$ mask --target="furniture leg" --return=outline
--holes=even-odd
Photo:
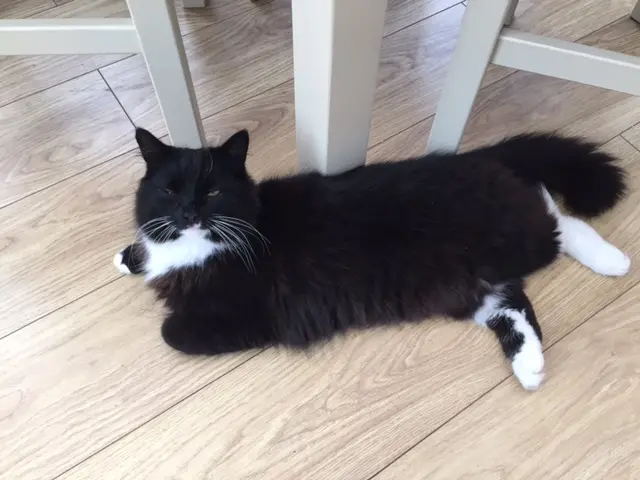
[[[292,0],[293,20],[295,97],[298,160],[302,170],[317,170],[323,173],[335,173],[348,170],[364,164],[368,145],[372,110],[377,82],[377,74],[387,0]]]
[[[503,26],[505,17],[512,5],[512,0],[470,0],[465,12],[459,36],[446,78],[432,128],[427,148],[428,152],[439,151],[455,152],[458,148],[478,90],[487,67],[490,61],[497,41]]]
[[[135,25],[145,59],[171,139],[174,144],[194,148],[201,146],[206,143],[199,111],[173,1],[169,0],[127,0],[132,19]]]

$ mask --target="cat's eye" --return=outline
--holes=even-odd
[[[166,188],[165,187],[164,192],[171,196],[175,195],[175,193],[172,189],[168,188]]]
[[[207,197],[214,197],[219,195],[220,193],[220,191],[218,190],[211,190],[213,191],[209,191],[207,195],[209,196]]]

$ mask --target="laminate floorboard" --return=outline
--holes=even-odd
[[[527,287],[544,331],[548,378],[538,393],[525,393],[513,377],[492,334],[469,323],[436,319],[421,324],[353,333],[304,354],[274,348],[215,358],[185,357],[165,346],[159,334],[163,310],[138,278],[121,278],[111,264],[112,255],[133,238],[132,201],[144,165],[134,148],[132,121],[165,136],[166,132],[141,56],[0,57],[0,430],[0,480],[104,479],[345,480],[436,478],[568,478],[613,479],[640,477],[638,423],[640,357],[637,353],[640,234],[640,99],[621,94],[498,67],[488,68],[464,140],[465,150],[520,132],[543,130],[588,137],[621,159],[630,174],[630,194],[619,207],[591,224],[606,238],[632,256],[631,274],[620,279],[601,278],[566,257],[531,279]],[[291,42],[290,1],[209,0],[206,9],[178,10],[208,139],[215,145],[242,127],[251,132],[249,170],[256,180],[296,171]],[[391,161],[423,153],[465,6],[453,0],[389,0],[367,162]],[[634,0],[521,0],[513,27],[640,56],[640,26],[627,18]],[[7,0],[0,5],[0,17],[127,16],[124,0]]]

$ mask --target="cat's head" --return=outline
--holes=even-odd
[[[166,144],[144,129],[137,128],[136,139],[146,164],[146,172],[140,183],[136,197],[136,220],[142,234],[157,243],[178,239],[185,231],[205,233],[213,241],[228,243],[228,229],[223,225],[247,223],[254,226],[259,209],[255,184],[248,175],[245,165],[249,143],[248,131],[239,131],[220,146],[195,149],[174,147]]]

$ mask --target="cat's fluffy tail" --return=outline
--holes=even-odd
[[[586,217],[595,217],[612,208],[626,194],[625,171],[615,163],[617,159],[597,149],[597,145],[577,138],[569,138],[552,135],[535,134],[514,137],[487,149],[486,153],[497,159],[526,181],[534,183],[542,183],[550,192],[562,196],[566,207],[576,214]]]

